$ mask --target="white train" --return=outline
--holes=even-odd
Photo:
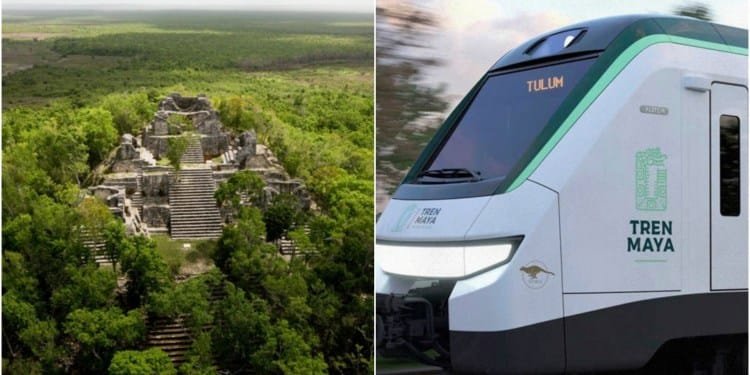
[[[606,18],[570,26],[533,39],[505,54],[482,78],[448,118],[407,175],[377,223],[376,248],[377,344],[381,356],[407,355],[463,373],[564,373],[649,368],[671,373],[747,373],[748,283],[748,150],[747,31],[686,18],[652,15]]]

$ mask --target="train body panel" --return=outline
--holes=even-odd
[[[651,20],[636,17],[616,19],[616,27],[625,29],[602,51],[580,51],[558,62],[549,59],[524,67],[546,40],[586,38],[586,32],[606,30],[604,20],[552,34],[526,44],[500,60],[454,112],[402,184],[377,224],[376,267],[378,346],[391,353],[402,347],[425,362],[447,366],[457,373],[551,373],[630,369],[643,366],[669,343],[686,339],[747,335],[747,183],[748,144],[747,107],[747,47],[727,46],[697,32],[697,39],[669,34],[686,30],[684,18]],[[500,133],[517,141],[487,139],[476,129]],[[435,348],[438,358],[421,357],[421,351]],[[695,30],[706,30],[707,23],[689,22]],[[533,121],[547,121],[555,126],[539,127]],[[589,44],[597,47],[606,38],[600,37]],[[501,101],[521,101],[500,106]]]

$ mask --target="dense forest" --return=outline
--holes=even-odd
[[[372,373],[373,141],[372,15],[281,13],[181,12],[75,14],[3,14],[2,263],[3,372],[10,374],[83,373],[141,374],[282,373]],[[156,110],[158,101],[173,91],[189,95],[205,93],[219,110],[223,125],[234,131],[254,129],[260,142],[269,146],[292,177],[303,179],[320,210],[303,213],[280,198],[265,209],[235,203],[237,194],[257,195],[258,181],[252,174],[239,173],[216,191],[217,202],[233,209],[235,219],[218,240],[197,242],[187,255],[167,238],[130,236],[103,203],[86,195],[86,187],[95,182],[95,168],[110,155],[123,133],[138,134]],[[146,346],[148,318],[181,316],[194,338],[186,362],[176,369],[164,352]],[[290,259],[282,257],[270,242],[292,223],[305,223],[308,230],[290,228],[288,235],[305,251]],[[83,240],[94,232],[106,238],[106,251],[117,260],[111,267],[98,266]],[[181,265],[199,259],[212,265],[200,276],[177,283]],[[220,300],[208,303],[217,288]]]

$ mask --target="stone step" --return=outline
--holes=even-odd
[[[180,175],[186,175],[213,174],[213,172],[211,168],[207,167],[184,167],[186,168],[181,168],[179,172],[177,173]]]
[[[170,189],[170,193],[182,192],[191,191],[213,191],[215,188],[215,184],[211,182],[212,183],[207,183],[203,182],[199,183],[183,183],[184,185]]]
[[[179,222],[181,228],[185,228],[185,229],[194,227],[215,228],[222,228],[222,223],[218,221],[213,220],[209,221],[199,219],[191,220],[187,217],[183,217],[181,218],[176,218],[174,222]]]
[[[149,335],[147,342],[151,345],[163,345],[180,344],[191,340],[191,336],[187,335],[176,338],[165,337],[159,336],[155,336]]]
[[[201,227],[183,228],[173,231],[173,235],[177,236],[180,235],[191,235],[191,236],[195,235],[199,236],[203,234],[212,235],[210,236],[217,235],[221,236],[223,228],[219,227],[207,227],[203,226]]]
[[[182,177],[177,183],[180,185],[174,186],[169,190],[182,188],[186,187],[199,186],[213,186],[215,185],[214,181],[207,176],[198,176],[194,177]]]
[[[181,220],[188,217],[194,217],[197,219],[204,221],[208,220],[220,222],[221,220],[219,215],[219,211],[214,207],[197,206],[195,207],[181,207],[181,208],[172,210],[171,214],[171,218]]]
[[[204,210],[203,215],[196,215],[195,211],[186,210],[184,211],[177,211],[172,213],[171,219],[182,222],[189,221],[197,221],[209,223],[214,223],[212,222],[220,223],[221,221],[219,218],[218,221],[213,213],[206,214]]]
[[[176,199],[170,201],[171,206],[191,205],[192,206],[198,205],[202,205],[206,207],[217,207],[216,200],[212,198],[206,197],[202,197],[179,197]]]
[[[170,200],[170,204],[174,205],[175,202],[187,203],[193,200],[197,201],[201,201],[210,202],[214,205],[216,204],[216,200],[212,194],[198,194],[180,193],[182,194],[177,194],[173,197],[169,198],[175,198]]]
[[[182,323],[172,322],[170,323],[160,324],[151,326],[153,333],[178,333],[187,331]]]
[[[177,180],[178,183],[184,184],[190,182],[194,183],[199,182],[204,182],[213,184],[213,180],[210,180],[206,177],[210,177],[210,176],[194,174],[189,174],[191,175],[183,175],[179,178]]]
[[[198,186],[214,186],[215,184],[211,177],[207,176],[200,176],[194,177],[183,177],[177,181],[177,185],[172,186],[170,190],[189,187]]]
[[[170,194],[170,198],[185,199],[193,198],[198,199],[214,199],[214,193],[213,189],[201,191],[196,191],[192,192],[188,191],[176,192],[177,193]]]
[[[214,189],[214,185],[195,185],[186,187],[170,190],[170,196],[175,195],[175,196],[180,195],[197,195],[208,196],[213,197],[215,188]]]
[[[213,191],[206,191],[204,192],[193,192],[195,193],[187,192],[182,192],[174,194],[171,194],[170,198],[177,198],[172,200],[177,200],[200,199],[210,199],[216,202]]]
[[[185,204],[177,208],[170,210],[171,218],[178,218],[182,219],[188,217],[193,217],[200,218],[200,220],[221,221],[219,211],[215,205],[208,205],[204,204],[200,205],[195,205]]]
[[[223,228],[219,226],[204,226],[197,225],[193,226],[187,227],[182,227],[176,230],[173,230],[173,233],[181,235],[192,234],[190,235],[204,233],[217,234],[215,233],[221,234]]]
[[[161,325],[150,325],[150,334],[156,335],[158,334],[163,335],[167,334],[174,335],[178,335],[183,334],[189,332],[182,323],[176,323],[172,322],[172,323]]]
[[[169,197],[172,198],[177,197],[181,198],[188,197],[196,197],[214,198],[214,186],[192,186],[188,189],[182,189],[178,190],[170,191]]]
[[[173,238],[215,238],[220,236],[222,231],[222,224],[221,217],[214,198],[215,186],[212,169],[208,168],[199,168],[197,169],[185,169],[180,172],[178,180],[170,190],[170,220],[171,234]],[[191,145],[193,151],[201,145],[194,141]]]
[[[178,206],[170,211],[175,212],[192,212],[198,214],[202,213],[206,213],[212,215],[219,212],[214,202],[209,203],[203,202],[180,202],[178,203],[173,203],[173,206]]]
[[[180,215],[176,215],[171,218],[174,223],[180,223],[178,224],[188,225],[192,224],[197,225],[203,224],[204,225],[212,225],[221,226],[221,220],[214,215],[192,216]]]
[[[174,231],[184,230],[203,229],[220,229],[223,227],[221,223],[213,221],[212,222],[208,222],[200,220],[176,220],[176,223],[180,225],[176,228],[172,227]]]
[[[178,352],[183,352],[189,349],[192,344],[192,340],[188,339],[180,343],[169,344],[163,345],[165,344],[158,344],[158,347],[162,350],[168,353],[177,351]],[[151,345],[157,345],[155,344],[150,344]]]
[[[178,235],[173,237],[173,238],[181,240],[210,240],[215,239],[220,237],[220,234],[214,234],[216,235],[208,234],[204,234],[200,235]]]
[[[213,191],[206,191],[204,192],[196,192],[192,193],[188,192],[182,192],[175,194],[169,198],[176,198],[179,200],[192,199],[190,198],[199,199],[213,199],[215,202]]]
[[[207,200],[191,199],[177,199],[179,200],[174,200],[170,202],[171,206],[186,207],[184,208],[191,207],[197,207],[209,209],[218,209],[217,205],[215,200],[211,200],[205,199]]]
[[[180,227],[182,228],[173,231],[174,234],[190,234],[211,233],[222,233],[222,226],[214,226],[196,225],[193,226],[185,227]]]
[[[182,225],[186,227],[203,225],[204,226],[214,226],[221,227],[221,220],[216,220],[211,216],[207,216],[191,217],[182,215],[184,216],[174,216],[172,221],[177,222]]]
[[[216,206],[214,202],[208,203],[193,203],[181,202],[179,207],[171,210],[171,214],[182,214],[184,215],[176,215],[173,217],[185,216],[184,214],[188,214],[192,216],[204,216],[209,217],[213,216],[219,212],[218,208]]]

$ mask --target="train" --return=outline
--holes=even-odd
[[[662,373],[747,374],[748,284],[748,31],[686,17],[651,15],[616,16],[579,23],[540,35],[505,53],[480,79],[444,121],[392,195],[392,199],[377,220],[375,253],[376,345],[380,357],[410,357],[461,374],[515,374],[578,373],[646,369]]]

